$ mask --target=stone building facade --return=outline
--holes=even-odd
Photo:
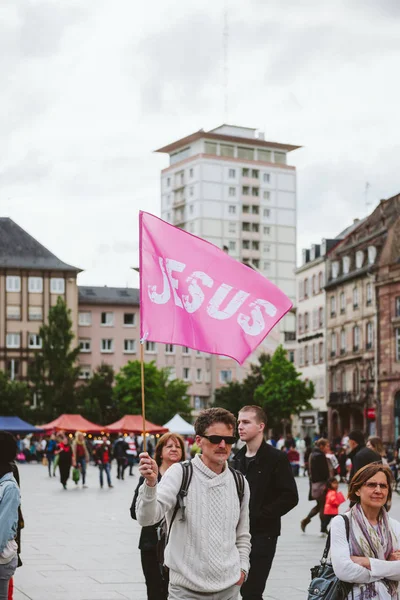
[[[377,208],[329,252],[327,266],[326,298],[327,306],[327,359],[329,395],[329,435],[334,438],[353,428],[360,429],[368,433],[381,435],[385,441],[392,442],[399,432],[400,418],[400,304],[399,268],[400,200],[399,195],[380,202]]]

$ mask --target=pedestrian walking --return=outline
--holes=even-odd
[[[18,509],[20,505],[20,493],[18,484],[13,475],[13,464],[16,458],[17,452],[17,443],[13,436],[8,432],[0,431],[0,600],[8,600],[9,583],[15,572],[18,562],[18,547],[16,539],[18,528]]]
[[[330,453],[330,448],[329,441],[324,438],[320,438],[316,443],[309,460],[309,479],[310,483],[309,500],[315,500],[316,504],[306,517],[301,522],[301,529],[304,533],[307,526],[313,517],[319,514],[320,518],[320,523],[321,535],[326,533],[324,517],[324,510],[326,495],[326,487],[328,479],[333,475],[333,471],[331,464],[326,455]]]
[[[248,577],[241,589],[241,594],[244,600],[261,600],[276,551],[277,541],[281,533],[281,517],[295,507],[298,502],[298,493],[291,466],[286,453],[273,447],[265,442],[264,435],[267,419],[266,414],[260,406],[245,406],[240,411],[238,417],[238,432],[241,441],[245,442],[245,446],[239,450],[234,459],[234,466],[244,474],[250,487],[250,502],[249,507],[251,540],[250,569]]]
[[[350,482],[355,473],[360,469],[368,464],[376,462],[382,463],[382,459],[380,455],[372,449],[366,447],[364,434],[358,430],[352,430],[348,436],[348,445],[351,451],[349,452],[348,456],[351,460],[352,464],[349,481]]]
[[[325,503],[324,510],[324,530],[327,531],[328,526],[333,518],[334,516],[338,515],[339,509],[339,505],[346,501],[343,495],[338,489],[339,487],[339,483],[336,477],[331,477],[327,483],[327,490]]]
[[[126,450],[127,458],[129,469],[129,476],[134,476],[133,471],[133,467],[135,463],[135,461],[137,457],[137,449],[135,437],[133,433],[130,433],[125,439],[125,440],[128,445],[128,449]]]
[[[99,473],[100,487],[103,488],[103,473],[105,472],[107,479],[108,487],[113,488],[111,480],[111,463],[112,457],[111,446],[107,436],[103,436],[102,440],[102,444],[98,445],[94,451],[94,456],[97,463],[99,467]]]
[[[86,478],[87,466],[89,463],[90,456],[86,445],[85,438],[84,434],[78,430],[75,434],[75,438],[72,445],[72,465],[80,470],[82,479],[82,487],[86,489]]]
[[[139,547],[141,555],[141,562],[147,590],[147,600],[167,600],[168,596],[168,579],[160,564],[157,551],[158,534],[159,524],[143,527],[141,533],[139,541]],[[156,446],[155,453],[155,461],[158,466],[158,483],[169,467],[185,458],[185,451],[184,440],[180,435],[172,433],[166,433],[159,440]],[[142,475],[138,483],[130,510],[132,519],[136,519],[136,512],[135,508],[139,490],[145,480]]]
[[[220,408],[202,410],[195,422],[196,442],[202,452],[191,461],[192,475],[185,502],[185,511],[180,507],[171,527],[170,526],[183,478],[183,467],[178,464],[170,466],[158,485],[158,465],[147,453],[141,453],[139,471],[147,482],[140,487],[136,507],[137,521],[143,526],[154,525],[165,516],[168,530],[168,542],[165,549],[165,564],[169,569],[169,600],[237,600],[240,587],[248,575],[250,543],[248,505],[249,499],[249,489],[247,481],[239,473],[230,471],[227,463],[235,437],[236,418],[228,411]],[[239,482],[244,493],[239,493]]]
[[[370,463],[355,473],[349,487],[349,498],[353,506],[345,515],[348,519],[349,527],[349,535],[347,535],[345,521],[341,516],[335,517],[331,524],[331,559],[334,572],[341,581],[353,583],[353,588],[348,595],[348,599],[361,600],[394,600],[399,598],[400,563],[400,523],[388,516],[391,503],[392,491],[392,475],[389,467],[378,463]]]
[[[127,454],[127,450],[129,450],[129,446],[124,437],[122,433],[119,433],[119,437],[115,442],[113,448],[113,455],[116,460],[117,464],[117,479],[124,480],[124,472],[128,462]]]
[[[67,482],[70,475],[70,471],[72,463],[72,451],[71,446],[65,432],[61,431],[58,435],[58,442],[57,447],[54,453],[58,456],[58,466],[60,474],[60,481],[62,485],[65,490],[67,489]]]
[[[55,453],[55,451],[57,447],[57,442],[55,434],[53,433],[47,441],[45,451],[45,455],[47,459],[48,463],[48,469],[49,477],[54,476],[55,476],[55,469],[53,466],[53,474],[52,471],[52,467],[54,463]]]
[[[17,531],[16,535],[15,540],[17,544],[17,568],[22,566],[22,561],[20,556],[21,552],[21,531],[24,527],[24,520],[21,508],[21,504],[18,508],[18,520]],[[20,479],[18,467],[14,460],[12,463],[12,472],[15,479],[20,489]],[[14,587],[13,578],[12,576],[9,582],[8,596],[8,600],[13,600],[14,596]]]
[[[367,448],[373,451],[381,456],[382,464],[387,465],[388,465],[388,461],[386,455],[386,451],[381,438],[376,436],[370,436],[367,441],[366,444],[366,448]]]

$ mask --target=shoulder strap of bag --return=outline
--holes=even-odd
[[[237,490],[239,501],[240,505],[241,504],[244,496],[245,485],[244,480],[244,475],[239,471],[229,466],[229,468],[234,478]]]
[[[330,550],[331,536],[331,532],[329,531],[325,547],[321,561],[322,564],[325,564]],[[346,538],[349,542],[350,524],[349,519],[346,515],[342,514],[338,515],[340,516],[344,519],[345,523],[346,533]]]
[[[181,509],[182,515],[180,521],[186,521],[185,509],[186,509],[185,503],[185,499],[187,495],[190,484],[192,478],[193,470],[193,466],[191,460],[187,460],[187,461],[180,463],[183,471],[182,476],[182,480],[181,485],[179,491],[177,495],[177,501],[174,509],[169,527],[165,546],[168,544],[169,539],[172,526],[177,514],[178,510]]]

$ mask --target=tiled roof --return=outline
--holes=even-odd
[[[17,268],[59,271],[80,272],[81,270],[65,263],[60,260],[18,225],[9,218],[0,217],[0,267],[7,268]]]
[[[106,304],[113,305],[117,304],[124,305],[139,305],[139,289],[135,288],[120,288],[104,286],[100,287],[86,286],[78,286],[79,296],[79,304]]]

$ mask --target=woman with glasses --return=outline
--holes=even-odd
[[[357,600],[399,600],[400,562],[400,523],[388,516],[392,494],[392,475],[389,467],[378,463],[372,463],[357,471],[350,483],[348,497],[353,506],[346,514],[349,520],[349,540],[347,540],[345,521],[340,515],[333,519],[331,527],[331,556],[334,572],[340,580],[353,583],[353,588],[348,597]]]
[[[141,533],[139,543],[139,547],[141,554],[141,561],[146,583],[148,600],[166,600],[168,596],[168,582],[161,572],[161,566],[158,560],[157,553],[157,546],[158,536],[157,529],[159,524],[151,526],[143,527]],[[185,458],[185,448],[183,438],[178,434],[170,433],[166,433],[159,440],[156,446],[154,458],[159,468],[159,474],[158,479],[159,481],[169,467],[174,464],[181,461]],[[135,506],[139,490],[145,479],[141,477],[137,486],[130,511],[133,519],[136,519]]]

